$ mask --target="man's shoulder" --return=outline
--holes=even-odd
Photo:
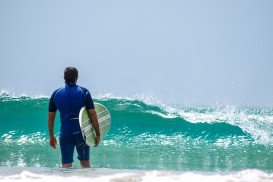
[[[65,88],[63,87],[61,87],[57,89],[52,93],[51,97],[56,97],[54,96]]]
[[[61,91],[65,90],[65,87],[63,86],[61,87],[60,87],[53,92],[53,94]]]
[[[86,88],[78,85],[78,86],[85,94],[89,93],[89,90]]]

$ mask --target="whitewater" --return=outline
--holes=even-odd
[[[273,108],[199,106],[192,107],[176,105],[172,106],[148,102],[142,99],[135,99],[111,97],[100,97],[93,99],[109,108],[112,118],[112,123],[109,133],[103,140],[98,148],[92,148],[90,153],[92,169],[81,169],[75,156],[74,169],[65,170],[60,168],[60,153],[59,149],[54,150],[49,147],[47,125],[47,110],[49,97],[13,96],[6,92],[1,92],[0,97],[0,181],[73,181],[77,180],[88,181],[139,181],[273,181]],[[55,132],[58,136],[60,124],[59,115],[55,123]]]

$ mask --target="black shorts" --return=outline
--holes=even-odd
[[[77,158],[81,161],[85,161],[89,160],[90,151],[90,147],[87,145],[86,144],[81,133],[76,133],[78,134],[74,134],[70,137],[64,138],[60,137],[60,145],[62,160],[62,164],[72,163],[74,161],[73,158],[74,150],[76,146],[76,149],[78,156]]]

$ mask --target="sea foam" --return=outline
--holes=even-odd
[[[269,182],[273,181],[273,174],[263,172],[263,171],[252,169],[245,170],[237,172],[226,173],[208,172],[194,172],[160,171],[156,170],[152,171],[140,171],[136,170],[116,169],[108,169],[104,168],[94,169],[70,169],[66,170],[62,169],[38,168],[5,168],[1,167],[0,177],[0,181],[7,182],[34,182],[38,181],[41,182],[45,182],[49,181],[54,182],[62,181],[71,182],[79,181],[84,182],[88,182],[92,181],[97,182],[106,182],[110,181],[127,182],[133,181],[136,182],[150,182],[154,181],[161,182],[176,182],[180,181],[187,182],[238,182],[242,181],[253,182]]]

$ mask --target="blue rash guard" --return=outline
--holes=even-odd
[[[78,86],[79,85],[73,84],[66,84],[65,86],[54,91],[50,99],[48,111],[51,112],[56,112],[58,108],[60,113],[61,123],[61,130],[60,137],[63,138],[69,138],[73,136],[73,134],[76,134],[81,132],[79,124],[79,117],[78,119],[79,113],[81,108],[85,106],[88,109],[95,109],[94,104],[90,93],[86,88]]]

